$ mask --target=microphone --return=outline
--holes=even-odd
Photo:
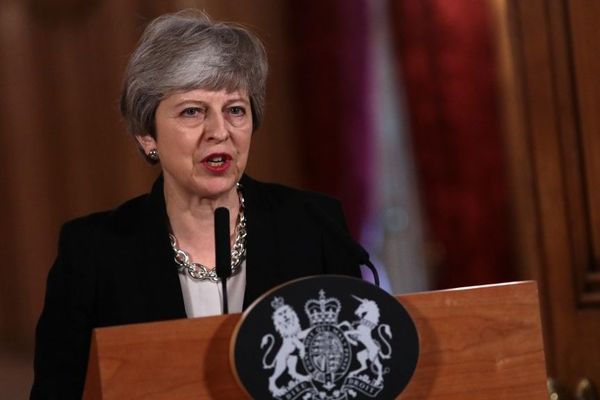
[[[307,209],[312,216],[321,223],[338,242],[343,245],[348,252],[359,261],[360,264],[365,266],[372,272],[374,280],[376,286],[380,286],[379,276],[375,267],[370,260],[368,252],[358,243],[352,238],[350,234],[335,221],[321,208],[308,200],[306,203]]]
[[[231,260],[229,210],[226,207],[220,207],[215,210],[214,217],[215,243],[215,247],[216,273],[220,280],[222,286],[223,300],[223,313],[228,315],[227,277],[228,279],[231,275]]]

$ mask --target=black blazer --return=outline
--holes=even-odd
[[[184,302],[169,240],[162,179],[158,178],[149,194],[132,199],[114,210],[94,214],[68,222],[61,229],[57,259],[49,273],[44,307],[37,326],[32,399],[69,399],[81,398],[87,366],[91,332],[96,327],[185,318]],[[279,284],[298,277],[320,274],[338,274],[360,276],[358,261],[347,252],[340,241],[306,208],[308,203],[321,209],[346,230],[344,215],[338,201],[324,195],[256,181],[245,175],[241,182],[245,199],[247,222],[246,288],[244,298],[244,308],[266,291]]]

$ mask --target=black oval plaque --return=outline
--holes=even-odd
[[[268,292],[250,306],[239,323],[232,338],[231,355],[235,373],[240,383],[253,398],[262,399],[296,400],[395,399],[407,385],[415,370],[419,352],[419,342],[416,327],[407,311],[394,297],[374,285],[355,278],[328,275],[304,278],[287,283]]]

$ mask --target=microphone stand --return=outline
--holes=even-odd
[[[221,282],[223,297],[222,304],[223,302],[223,314],[227,314],[229,313],[228,308],[228,303],[227,284],[227,280],[225,279],[221,279],[220,283]]]

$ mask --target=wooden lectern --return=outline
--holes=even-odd
[[[402,295],[397,297],[415,321],[420,339],[420,353],[416,372],[399,399],[485,400],[490,399],[547,399],[545,362],[537,287],[535,282],[520,282]],[[93,336],[84,399],[244,399],[248,397],[235,380],[229,361],[229,339],[241,314],[151,323],[95,329]]]

